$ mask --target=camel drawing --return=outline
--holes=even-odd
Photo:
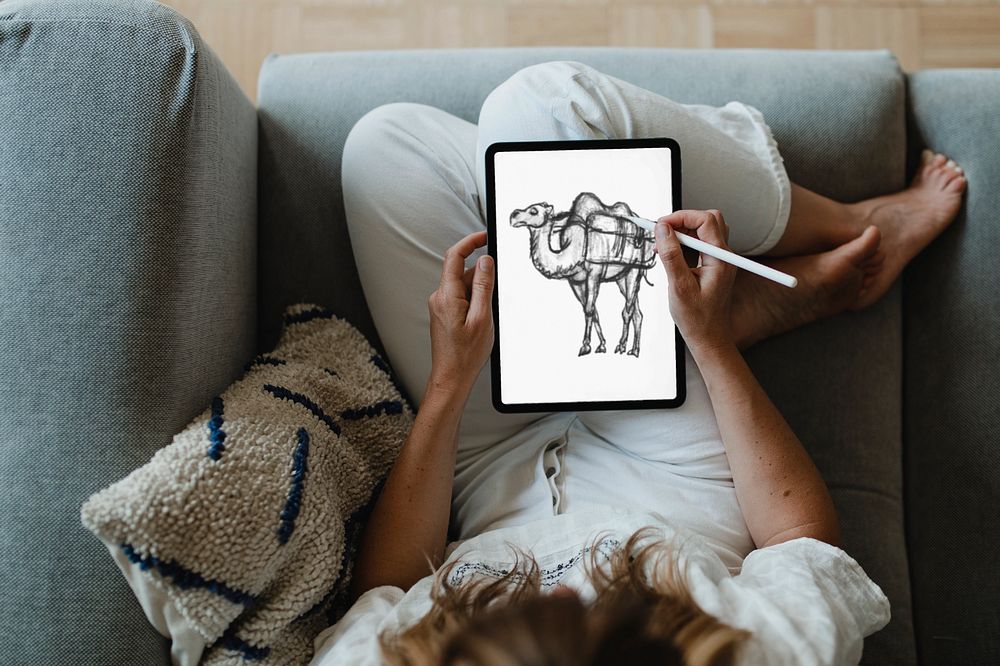
[[[643,316],[637,299],[642,280],[651,285],[645,274],[655,263],[655,247],[652,235],[626,217],[635,215],[626,203],[619,202],[607,207],[594,193],[582,192],[574,199],[569,211],[554,213],[554,207],[545,201],[512,211],[510,218],[511,227],[526,227],[530,235],[530,256],[535,267],[546,279],[567,280],[575,297],[582,307],[585,319],[583,340],[578,356],[590,354],[592,330],[596,332],[598,343],[594,353],[605,353],[605,342],[596,306],[601,283],[614,281],[623,295],[625,303],[621,313],[623,328],[615,353],[625,353],[630,328],[633,334],[632,346],[626,354],[638,357]]]

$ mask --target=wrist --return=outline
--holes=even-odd
[[[465,381],[451,376],[442,376],[432,371],[427,383],[421,406],[425,405],[450,411],[456,409],[461,412],[471,390],[472,382]]]
[[[701,338],[687,344],[693,358],[700,365],[728,361],[735,357],[743,358],[737,345],[732,339],[710,338]]]

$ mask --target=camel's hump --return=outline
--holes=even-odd
[[[634,214],[628,204],[620,201],[611,206],[604,204],[599,197],[590,192],[581,192],[574,200],[571,206],[570,213],[575,217],[585,220],[593,213],[597,212],[621,216],[633,216]]]

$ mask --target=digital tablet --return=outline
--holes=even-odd
[[[488,252],[496,263],[496,283],[493,299],[495,339],[491,362],[493,405],[499,412],[572,411],[678,407],[685,400],[684,343],[668,309],[667,275],[657,255],[652,234],[627,218],[636,215],[653,221],[680,208],[681,159],[677,142],[668,138],[491,143],[485,154],[488,225]]]

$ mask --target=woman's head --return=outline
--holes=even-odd
[[[614,551],[606,564],[598,563],[598,548],[591,548],[586,572],[594,588],[593,600],[586,602],[566,587],[551,593],[542,592],[539,566],[532,557],[521,554],[509,572],[494,580],[479,578],[466,585],[454,585],[448,580],[456,561],[438,571],[432,594],[432,608],[418,623],[396,636],[380,636],[385,662],[401,666],[482,666],[644,664],[720,665],[733,663],[738,648],[750,633],[723,624],[700,609],[691,596],[669,542],[649,539],[648,527],[633,534],[622,548]]]

